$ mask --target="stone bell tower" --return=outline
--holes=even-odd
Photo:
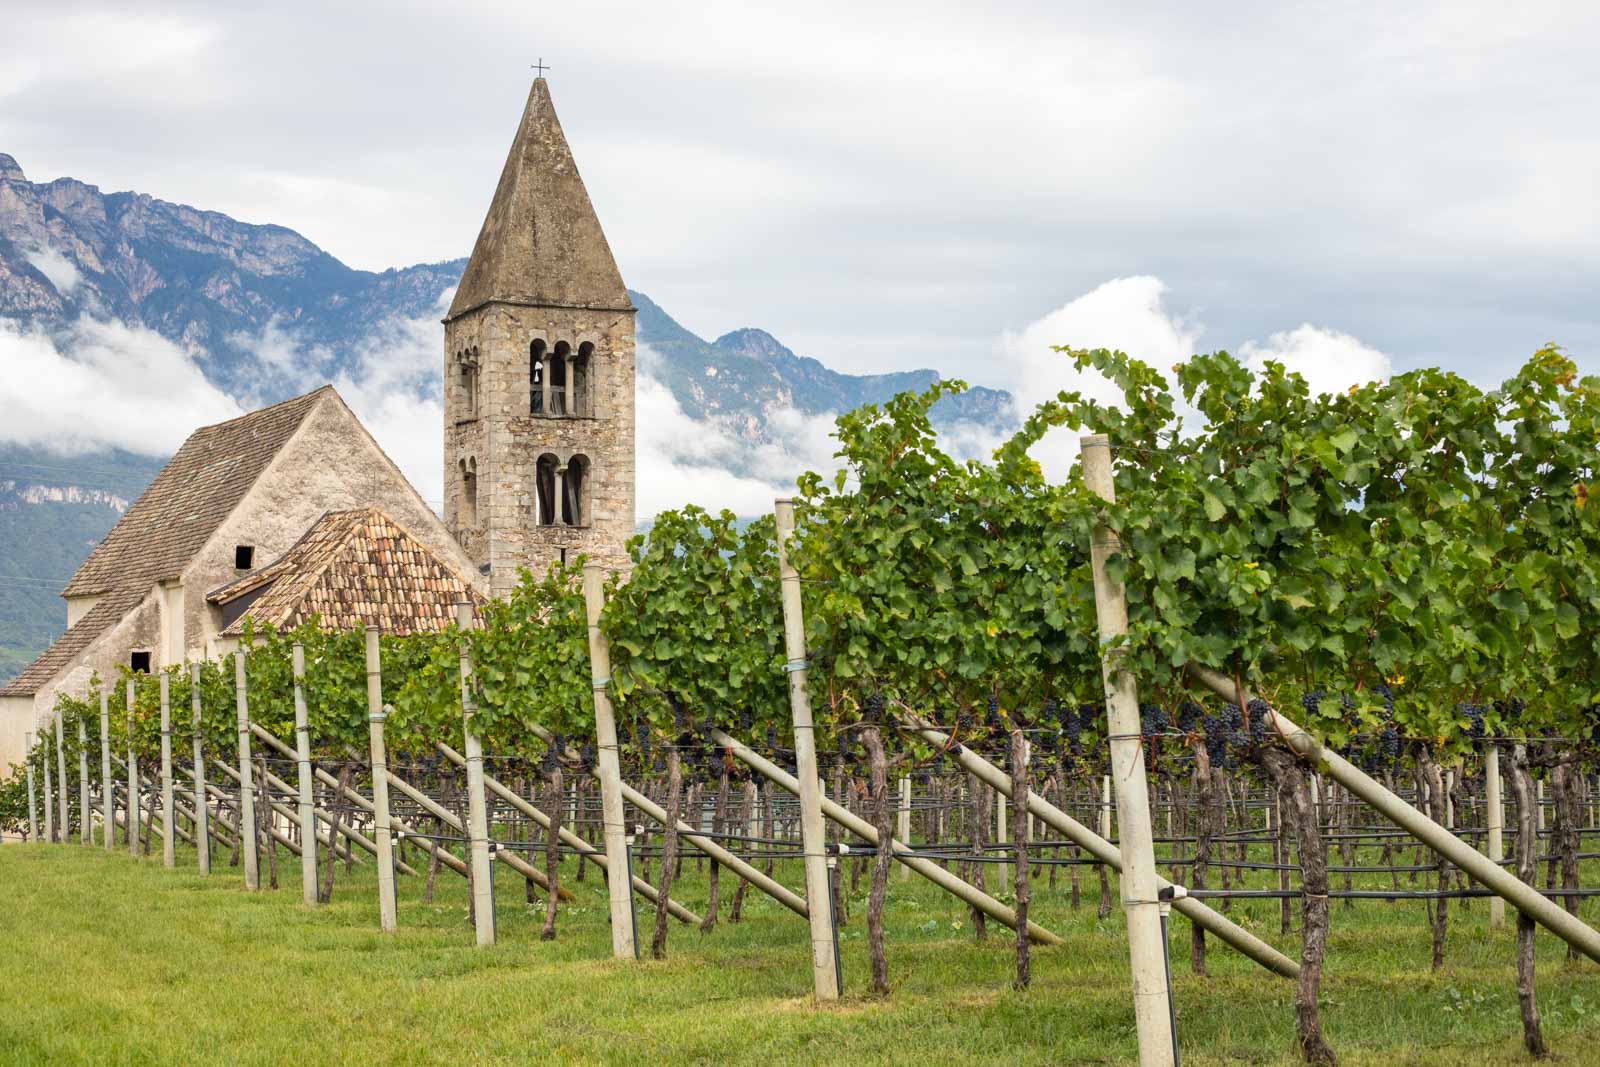
[[[516,586],[522,567],[541,577],[551,563],[583,554],[610,567],[626,564],[625,543],[634,532],[635,468],[634,423],[635,370],[634,310],[556,115],[545,78],[534,82],[503,172],[445,323],[445,524],[480,567],[488,570],[492,595],[503,596]]]

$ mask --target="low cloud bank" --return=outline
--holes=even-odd
[[[70,455],[113,447],[150,455],[168,455],[198,426],[232,418],[275,397],[332,383],[427,501],[442,508],[441,315],[453,293],[447,290],[426,316],[386,321],[344,361],[277,322],[227,341],[254,373],[233,378],[255,382],[250,395],[229,395],[208,381],[196,356],[148,329],[84,318],[66,330],[50,332],[0,320],[0,411],[0,442],[45,447]],[[691,503],[748,516],[768,513],[775,497],[789,494],[801,471],[835,471],[834,414],[808,415],[789,407],[768,410],[755,428],[725,416],[696,421],[686,414],[663,379],[661,359],[647,346],[639,346],[636,385],[637,515],[645,521],[662,510]],[[1011,390],[1019,417],[1062,389],[1079,389],[1108,403],[1117,393],[1099,374],[1078,372],[1051,345],[1120,348],[1164,370],[1199,351],[1204,325],[1168,309],[1166,284],[1151,275],[1110,280],[997,341],[993,384]],[[1316,391],[1335,391],[1390,375],[1390,357],[1346,333],[1305,322],[1261,341],[1244,341],[1235,350],[1254,369],[1273,359],[1302,374]],[[941,432],[941,445],[958,458],[985,457],[1002,441],[1006,428],[960,422]],[[1047,471],[1059,478],[1077,452],[1076,433],[1062,429],[1046,436],[1033,451]]]

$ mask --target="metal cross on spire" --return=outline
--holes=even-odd
[[[541,56],[537,63],[530,66],[537,71],[536,77],[543,78],[544,72],[550,68],[543,64]]]

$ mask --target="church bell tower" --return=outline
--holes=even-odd
[[[466,551],[489,575],[492,595],[503,596],[515,588],[522,567],[540,577],[553,562],[579,555],[615,568],[626,564],[625,542],[634,534],[634,310],[556,115],[545,78],[535,80],[489,210],[445,321],[445,523]]]

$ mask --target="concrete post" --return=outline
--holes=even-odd
[[[374,840],[377,850],[380,920],[381,930],[394,933],[397,929],[397,908],[384,730],[386,711],[382,704],[379,628],[370,624],[366,629],[366,658],[370,761],[373,776]]]
[[[52,763],[48,731],[41,745],[42,752],[44,809],[44,839],[48,844],[56,841],[54,806],[54,791]]]
[[[134,746],[134,712],[136,697],[136,681],[130,677],[126,684],[127,760],[127,788],[125,800],[126,817],[125,822],[128,849],[130,856],[137,856],[141,810],[139,802],[140,788],[138,764]]]
[[[248,890],[258,890],[260,885],[258,843],[253,780],[254,770],[251,758],[251,732],[249,723],[246,666],[246,651],[241,648],[235,652],[236,720],[238,735],[240,838],[243,856],[245,885]]]
[[[460,642],[460,686],[467,779],[468,807],[468,828],[472,893],[476,941],[480,947],[495,944],[496,932],[492,876],[481,739],[473,728],[476,709],[472,688],[473,664],[466,634],[473,626],[472,604],[464,601],[457,604],[457,625],[462,634]]]
[[[909,845],[911,844],[911,812],[912,780],[909,774],[901,777],[899,785],[899,803],[897,833],[899,839]],[[910,868],[902,864],[898,868],[900,881],[908,881],[911,874]]]
[[[1497,745],[1490,744],[1487,749],[1485,765],[1488,848],[1488,858],[1499,866],[1504,859],[1503,833],[1504,815],[1501,791],[1500,754]],[[1505,902],[1499,895],[1488,899],[1491,929],[1502,929],[1505,923]]]
[[[837,968],[820,785],[811,708],[807,686],[807,655],[799,574],[788,559],[788,544],[794,533],[793,501],[784,499],[775,502],[776,536],[785,631],[786,656],[797,768],[801,839],[812,950],[814,990],[817,1000],[832,1001],[840,997]]]
[[[69,784],[64,746],[64,727],[59,711],[54,717],[55,748],[57,768],[59,808],[60,813],[58,838],[61,843],[67,842],[70,826]]]
[[[296,641],[291,648],[298,779],[298,809],[301,831],[301,861],[304,904],[316,907],[319,899],[316,819],[314,797],[314,780],[311,766],[308,715],[304,692],[305,659],[303,645]]]
[[[175,808],[171,739],[172,734],[169,675],[163,670],[159,676],[160,723],[161,737],[161,769],[163,865],[168,868],[175,868]]]
[[[80,819],[79,824],[80,845],[89,845],[92,840],[92,810],[89,777],[89,769],[86,728],[84,718],[81,714],[77,721],[78,744],[79,802]]]
[[[102,816],[102,832],[104,848],[108,852],[114,850],[115,811],[114,806],[115,787],[112,778],[111,756],[109,734],[109,694],[103,687],[99,693],[100,713],[100,757],[101,769],[100,780]]]
[[[630,877],[626,821],[620,774],[620,758],[614,712],[609,696],[610,664],[608,640],[600,625],[604,599],[604,568],[593,562],[584,566],[583,585],[591,666],[593,702],[596,725],[598,774],[600,782],[613,955],[620,960],[638,958],[636,919]]]
[[[1123,585],[1109,574],[1106,561],[1123,552],[1118,533],[1097,522],[1091,534],[1091,562],[1102,655],[1102,670],[1108,709],[1108,737],[1117,807],[1119,844],[1123,859],[1121,894],[1127,921],[1141,1067],[1169,1067],[1176,1062],[1175,1036],[1170,1006],[1166,951],[1154,858],[1147,783],[1140,748],[1140,722],[1135,678],[1122,667],[1123,649],[1114,646],[1127,632],[1127,607]],[[1110,440],[1104,435],[1085,435],[1081,440],[1082,477],[1089,490],[1109,503],[1115,500]]]
[[[1110,776],[1101,776],[1101,794],[1099,808],[1099,816],[1100,836],[1108,840],[1112,838],[1112,785]]]
[[[28,798],[28,840],[33,843],[39,842],[39,826],[37,816],[36,789],[32,757],[33,733],[27,730],[24,734],[24,743]]]
[[[200,874],[207,875],[211,872],[209,816],[204,768],[205,768],[202,735],[202,665],[193,662],[190,666],[191,692],[191,719],[197,866]]]

